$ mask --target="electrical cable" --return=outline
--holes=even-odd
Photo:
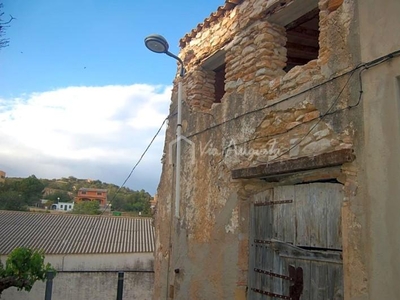
[[[151,146],[154,141],[157,137],[163,127],[165,123],[170,117],[172,115],[170,115],[165,118],[155,134],[146,148],[142,154],[139,159],[133,167],[128,175],[122,184],[117,190],[110,201],[111,203],[114,200],[120,191],[125,185],[137,167],[140,163],[147,152]],[[105,211],[107,208],[104,210]]]
[[[323,119],[325,117],[329,114],[332,109],[337,103],[345,89],[348,85],[351,79],[358,67],[355,67],[346,82],[335,99],[324,114],[320,116],[318,121],[307,131],[307,133],[302,136],[299,140],[286,150],[277,156],[272,159],[268,161],[261,161],[257,160],[258,162],[265,163],[274,161],[290,152],[290,151],[296,147],[314,130],[319,124]]]
[[[186,136],[186,138],[190,138],[208,131],[241,118],[248,115],[270,108],[287,101],[310,91],[318,88],[349,74],[351,74],[358,69],[363,68],[368,69],[384,62],[400,55],[400,50],[397,50],[388,54],[366,63],[363,63],[358,65],[352,69],[335,76],[327,80],[316,85],[301,91],[297,93],[283,98],[275,102],[261,107],[253,110],[248,111],[242,114],[229,119],[194,133],[190,135]]]
[[[298,141],[287,150],[272,160],[274,160],[286,154],[304,140],[321,121],[325,117],[330,114],[357,106],[359,105],[362,97],[362,84],[361,75],[363,71],[380,64],[397,56],[400,55],[400,49],[391,53],[366,63],[358,65],[352,69],[343,73],[333,77],[328,80],[292,95],[286,97],[273,103],[247,112],[211,126],[205,129],[190,135],[186,136],[186,138],[190,138],[208,131],[248,115],[254,113],[270,108],[284,102],[310,91],[325,85],[337,79],[350,74],[348,79],[336,98],[326,112],[320,116],[318,122],[312,126],[308,132]],[[352,106],[349,106],[343,109],[332,112],[331,111],[339,99],[356,70],[361,68],[364,68],[359,72],[360,84],[360,95],[357,103]],[[168,119],[176,115],[176,113],[172,113],[170,115],[165,118],[160,127],[141,156],[138,161],[131,170],[129,174],[117,191],[111,201],[112,202],[129,179],[136,168],[139,164]],[[215,116],[210,113],[206,113],[211,115],[215,121]],[[170,109],[172,112],[177,108]],[[230,145],[231,147],[236,145]]]
[[[320,120],[315,126],[319,125],[318,124],[324,117],[357,107],[360,103],[363,95],[363,90],[362,73],[370,68],[371,68],[387,61],[399,55],[400,55],[400,50],[391,53],[385,56],[379,58],[368,63],[358,65],[358,66],[353,69],[353,72],[350,77],[354,75],[354,73],[358,68],[361,71],[358,73],[359,83],[359,95],[358,99],[356,103],[340,109],[334,111],[330,111],[333,107],[333,106],[329,109],[322,115],[318,117]],[[224,148],[223,152],[225,156],[227,150],[232,147],[242,145],[252,141],[257,140],[262,138],[271,137],[284,134],[306,123],[315,121],[315,119],[309,120],[311,121],[301,123],[289,129],[284,132],[262,136],[258,136],[256,137],[239,143],[231,144],[227,147]],[[309,132],[298,142],[300,143],[315,127],[313,127],[310,132]],[[287,151],[289,151],[296,147],[299,144],[297,143]],[[281,157],[280,155],[276,158]],[[286,151],[283,155],[287,153]]]
[[[161,125],[142,154],[139,159],[133,167],[121,186],[118,188],[110,202],[114,202],[113,201],[129,179],[133,173],[134,171],[140,163],[147,152],[158,135],[163,127],[165,123],[172,116],[170,113],[163,121]],[[87,228],[86,233],[85,231],[84,236],[86,236],[96,224],[97,221],[100,220],[101,216],[108,210],[109,206],[108,204],[100,213],[97,217],[96,219],[91,226]]]

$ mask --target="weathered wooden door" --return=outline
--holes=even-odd
[[[342,185],[334,183],[312,183],[299,185],[277,187],[266,191],[255,196],[252,206],[249,263],[249,282],[248,299],[271,299],[332,300],[343,299],[343,280],[341,226]]]

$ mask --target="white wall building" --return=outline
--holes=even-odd
[[[52,204],[51,208],[52,210],[65,211],[72,211],[74,207],[74,203],[72,202],[57,202],[59,203]]]
[[[44,250],[46,262],[50,263],[57,271],[53,284],[52,300],[78,299],[91,299],[102,300],[115,299],[117,294],[118,272],[124,272],[124,284],[123,295],[124,299],[133,299],[150,300],[153,292],[154,278],[153,259],[154,241],[154,230],[151,218],[138,218],[57,214],[50,214],[6,211],[0,211],[0,259],[4,263],[9,253],[14,249],[21,246]],[[44,300],[46,282],[36,282],[30,292],[19,291],[15,288],[9,288],[2,293],[2,300]]]

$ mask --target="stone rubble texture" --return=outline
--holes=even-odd
[[[184,62],[187,72],[184,78],[183,135],[192,141],[193,145],[182,142],[182,164],[180,221],[173,218],[174,200],[175,168],[164,158],[162,173],[157,193],[159,198],[155,215],[156,235],[155,270],[156,277],[154,299],[166,299],[173,294],[174,299],[246,299],[248,264],[249,199],[252,195],[274,185],[255,180],[231,180],[231,170],[253,166],[271,161],[284,160],[324,153],[353,147],[359,137],[357,133],[359,114],[356,110],[340,110],[347,107],[358,92],[355,78],[347,85],[348,76],[339,77],[335,80],[327,81],[349,70],[357,64],[359,59],[352,46],[355,7],[351,0],[319,0],[319,44],[320,48],[318,58],[304,65],[295,67],[287,73],[283,70],[286,64],[286,35],[284,27],[269,22],[266,13],[278,1],[254,0],[246,0],[228,10],[220,9],[193,31],[182,39],[180,57]],[[360,242],[361,236],[350,230],[343,233],[351,237],[351,241],[342,245],[352,263],[345,268],[357,270],[360,281],[352,280],[353,286],[345,286],[356,296],[364,295],[366,282],[364,255],[357,246]],[[343,224],[354,226],[358,221],[348,201],[357,193],[357,163],[350,163],[342,166],[342,172],[338,172],[338,180],[343,183],[346,197]],[[222,49],[225,51],[226,74],[224,95],[221,103],[214,104],[214,72],[204,69],[202,62]],[[167,129],[164,152],[169,156],[169,143],[175,139],[176,118],[172,118]],[[171,108],[176,107],[178,76],[174,83]],[[340,101],[336,101],[339,91],[345,86]],[[321,118],[328,111],[339,111]],[[309,89],[320,84],[319,88]],[[179,274],[173,271],[179,268]]]

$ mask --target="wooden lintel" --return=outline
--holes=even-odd
[[[311,53],[315,54],[314,53],[318,54],[319,48],[320,47],[315,47],[298,44],[292,43],[291,42],[287,42],[286,44],[286,48],[292,50],[302,52]]]
[[[285,26],[286,30],[291,30],[291,29],[299,26],[319,16],[319,8],[316,8],[311,11],[305,14],[291,23]]]
[[[243,179],[260,178],[275,175],[285,174],[315,169],[337,166],[347,162],[352,162],[355,158],[352,149],[344,149],[318,155],[311,157],[302,157],[285,161],[273,162],[269,164],[264,164],[254,167],[245,168],[232,170],[231,173],[232,179]]]
[[[303,38],[307,38],[316,39],[318,40],[319,35],[319,31],[318,29],[314,29],[308,28],[301,26],[299,26],[286,31],[288,35],[295,35],[299,36]]]

